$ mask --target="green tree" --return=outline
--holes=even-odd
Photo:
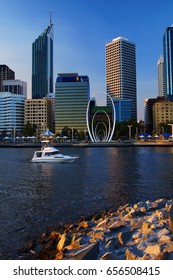
[[[31,136],[36,135],[36,129],[37,127],[34,123],[32,126],[32,124],[28,122],[29,123],[26,123],[24,128],[23,132],[22,132],[24,136]]]
[[[6,130],[3,130],[1,134],[2,136],[6,137],[7,135],[7,134]]]

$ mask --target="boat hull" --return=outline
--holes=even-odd
[[[58,163],[70,163],[74,162],[77,158],[78,157],[70,157],[68,158],[45,158],[47,159],[41,158],[35,158],[31,159],[31,162],[40,163],[46,163],[50,162],[53,163],[51,162]]]

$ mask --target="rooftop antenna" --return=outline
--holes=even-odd
[[[50,8],[50,27],[52,24],[52,12]]]

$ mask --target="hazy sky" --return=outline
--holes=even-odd
[[[27,82],[28,86],[28,92],[31,91],[32,53],[32,44],[34,41],[49,24],[49,11],[52,10],[52,17],[54,25],[54,82],[58,73],[69,72],[76,72],[80,75],[89,75],[91,90],[91,95],[98,91],[97,98],[104,99],[106,86],[105,85],[105,44],[120,36],[125,37],[136,44],[137,82],[138,119],[144,119],[144,99],[156,97],[158,92],[157,69],[157,62],[162,52],[162,45],[163,35],[167,27],[173,23],[173,0],[63,0],[0,0],[0,64],[7,64],[16,74],[16,79],[20,79]]]

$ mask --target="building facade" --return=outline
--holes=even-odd
[[[153,108],[153,128],[157,131],[155,132],[159,132],[159,124],[164,123],[168,123],[168,121],[171,125],[173,122],[173,102],[169,101],[161,101],[163,102],[158,102],[154,103]]]
[[[162,102],[164,101],[164,97],[162,95],[161,97],[145,99],[144,102],[144,119],[145,129],[146,133],[152,134],[154,128],[153,119],[154,118],[153,115],[153,105],[156,103]]]
[[[24,107],[25,97],[22,95],[13,94],[8,92],[3,92],[1,93],[0,94],[0,134],[5,131],[7,135],[12,136],[14,132],[14,129],[17,134],[21,134],[22,131],[24,127]]]
[[[47,129],[53,130],[52,129],[51,109],[51,100],[47,98],[42,98],[38,99],[29,99],[25,100],[25,109],[24,120],[25,124],[29,123],[33,125],[36,125],[37,137]]]
[[[66,74],[58,74],[55,86],[55,131],[59,132],[65,127],[73,128],[79,131],[85,131],[87,126],[86,121],[86,112],[89,99],[90,95],[90,89],[89,80],[88,76],[80,76],[76,73],[68,73]]]
[[[160,56],[160,57],[157,63],[158,75],[158,96],[160,97],[165,96],[165,74],[164,61],[163,56]]]
[[[132,109],[131,113],[132,113],[131,117],[137,121],[137,101],[136,78],[136,48],[134,43],[130,42],[126,39],[121,37],[117,37],[119,38],[113,39],[111,43],[106,44],[106,90],[109,95],[113,98],[123,98],[132,100]],[[108,106],[110,104],[107,102]]]
[[[26,99],[27,97],[27,83],[23,81],[19,80],[4,80],[3,83],[3,91],[6,92],[10,92],[14,94],[16,94],[23,95]]]
[[[6,80],[14,80],[15,78],[15,72],[12,70],[6,65],[0,65],[0,92],[3,92],[3,81]]]
[[[113,100],[116,112],[116,121],[119,122],[127,121],[131,118],[132,114],[132,100],[128,99],[120,98],[114,98]]]
[[[166,97],[168,101],[173,101],[173,58],[173,26],[167,28],[164,34],[163,41],[163,54],[164,58],[165,74],[165,83]]]
[[[47,97],[49,93],[53,93],[53,25],[51,20],[50,19],[50,24],[40,35],[33,43],[32,46],[32,98],[40,98]]]

